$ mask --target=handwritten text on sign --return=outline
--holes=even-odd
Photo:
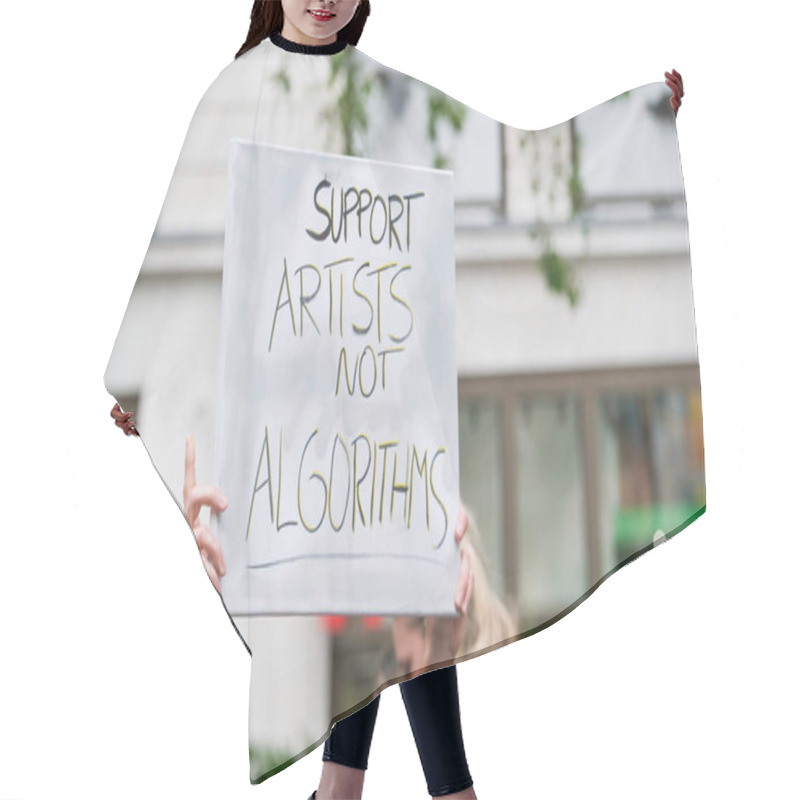
[[[237,141],[231,141],[223,287],[220,386],[214,478],[230,502],[227,511],[214,518],[229,567],[222,592],[231,613],[451,613],[458,562],[452,532],[458,505],[458,456],[455,349],[452,175],[447,172]]]

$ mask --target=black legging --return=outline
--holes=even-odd
[[[433,670],[399,684],[427,783],[429,794],[434,797],[461,791],[473,785],[466,759],[461,728],[456,666]],[[332,731],[324,746],[323,761],[329,761],[366,771],[380,698],[379,694],[373,701],[358,711],[334,724]]]

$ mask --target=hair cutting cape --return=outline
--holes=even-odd
[[[224,68],[196,109],[105,374],[105,387],[136,419],[141,440],[173,498],[182,498],[187,434],[196,441],[197,483],[217,485],[228,500],[227,509],[204,517],[226,554],[222,601],[252,658],[249,739],[252,783],[267,779],[323,742],[335,721],[360,709],[388,685],[484,653],[535,633],[570,612],[619,568],[682,530],[705,511],[703,436],[685,197],[670,92],[661,82],[639,87],[546,130],[524,131],[491,119],[418,80],[383,66],[349,45],[332,54],[291,49],[273,36]],[[469,558],[475,581],[467,617],[458,616],[454,599],[462,558]],[[460,507],[469,514],[469,530],[460,546],[453,534]]]

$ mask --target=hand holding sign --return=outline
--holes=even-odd
[[[672,91],[672,96],[670,99],[670,103],[676,116],[681,105],[681,99],[684,95],[683,81],[680,73],[674,69],[670,72],[665,72],[665,83]]]
[[[123,430],[126,435],[131,435],[140,436],[135,426],[135,421],[133,418],[133,412],[130,411],[126,412],[122,410],[118,402],[112,408],[111,415],[115,420],[116,426]]]
[[[462,546],[460,553],[460,570],[454,598],[455,605],[459,613],[458,617],[444,616],[410,617],[402,616],[393,617],[393,638],[396,658],[401,672],[406,670],[411,678],[420,674],[431,665],[451,661],[455,658],[461,647],[474,587],[474,573],[469,551]],[[455,528],[455,540],[460,546],[469,526],[469,518],[462,505],[459,510]]]
[[[212,486],[196,487],[195,458],[195,445],[193,435],[189,434],[186,441],[185,458],[185,474],[183,491],[184,507],[184,514],[194,533],[205,568],[215,588],[221,594],[220,576],[226,573],[225,561],[220,543],[208,526],[200,522],[200,509],[205,505],[210,506],[214,511],[221,512],[227,508],[227,501],[218,488]]]
[[[455,657],[461,645],[474,584],[474,575],[469,554],[463,547],[460,552],[460,571],[454,599],[459,613],[458,617],[430,616],[425,618],[425,638],[424,663],[428,665],[451,660]],[[468,518],[463,506],[460,508],[455,530],[455,539],[459,545],[466,534],[468,526]]]

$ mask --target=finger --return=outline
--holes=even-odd
[[[196,452],[195,443],[193,435],[190,432],[187,436],[185,450],[185,482],[190,489],[195,487],[196,483],[196,477],[195,464]]]
[[[215,511],[222,511],[226,509],[228,504],[226,499],[219,488],[212,486],[204,486],[200,487],[195,487],[192,491],[193,499],[198,500],[201,505],[208,505]]]
[[[470,569],[471,565],[469,556],[466,551],[462,551],[460,568],[455,595],[455,604],[458,610],[462,613],[465,597],[468,589]]]
[[[681,96],[683,95],[683,84],[682,77],[674,68],[671,73],[667,72],[664,73],[668,83],[673,90],[677,89]]]
[[[469,523],[469,519],[465,509],[461,505],[457,518],[455,528],[455,538],[457,543],[460,543],[466,533]]]
[[[189,504],[190,506],[191,493],[196,484],[195,461],[195,445],[193,436],[190,432],[187,436],[185,447],[185,466],[183,490],[184,504],[184,511],[191,524],[195,518],[195,513],[190,513]]]
[[[667,84],[672,93],[672,98],[678,98],[680,95],[680,90],[677,84],[673,81],[666,81]]]
[[[469,557],[466,552],[462,552],[458,583],[457,584],[457,599],[456,604],[460,611],[463,609],[463,604],[468,586],[469,574]]]
[[[466,587],[462,604],[462,613],[465,617],[468,614],[474,585],[475,574],[472,568],[472,562],[470,557],[469,562]]]
[[[220,512],[225,510],[228,505],[227,500],[218,488],[211,486],[206,486],[202,487],[195,487],[189,490],[184,489],[185,516],[191,521],[193,529],[199,518],[200,511],[203,506],[208,506],[214,511]]]
[[[116,411],[112,410],[111,415],[115,420],[115,423],[118,425],[124,424],[130,421],[133,415],[133,411],[125,412],[120,409]]]
[[[195,536],[198,545],[205,554],[213,563],[217,572],[221,575],[226,574],[226,567],[223,550],[220,542],[208,526],[201,524],[194,529]]]
[[[218,593],[221,594],[221,583],[213,565],[205,555],[201,553],[202,559],[208,575]]]

